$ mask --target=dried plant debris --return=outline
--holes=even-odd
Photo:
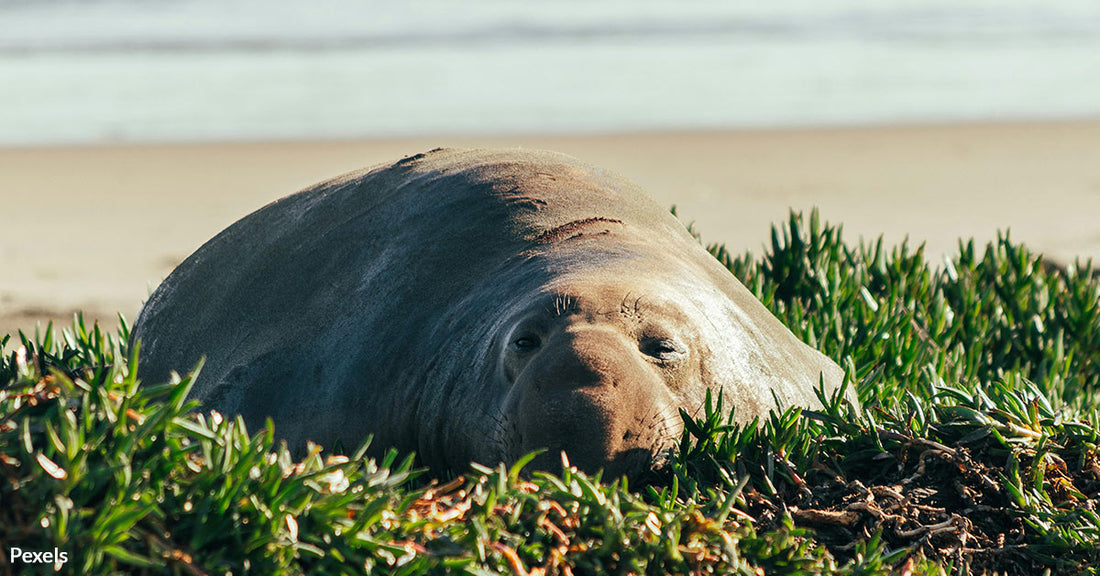
[[[1100,572],[1100,453],[1097,435],[1100,377],[1100,285],[1088,262],[1054,266],[1003,236],[980,253],[972,243],[961,244],[958,257],[930,267],[920,247],[883,248],[882,241],[849,245],[815,214],[795,215],[774,231],[767,254],[734,258],[718,245],[710,249],[793,331],[841,363],[862,401],[859,410],[833,396],[817,411],[784,410],[751,425],[735,426],[716,396],[697,419],[683,413],[685,433],[665,467],[635,486],[582,474],[564,462],[560,474],[524,473],[523,466],[475,468],[457,478],[431,479],[410,456],[391,453],[380,461],[363,458],[365,448],[339,455],[315,446],[298,462],[276,440],[271,427],[250,434],[239,420],[203,411],[185,399],[194,376],[141,386],[124,321],[119,335],[106,334],[77,317],[71,330],[0,339],[0,573],[175,574],[1084,574]],[[30,565],[7,554],[14,547],[39,553],[48,562]]]

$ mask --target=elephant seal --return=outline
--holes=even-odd
[[[277,434],[296,447],[310,440],[354,446],[373,433],[373,447],[415,450],[429,468],[463,470],[472,462],[512,461],[533,449],[550,448],[534,465],[554,469],[563,449],[579,468],[631,475],[651,467],[682,432],[678,408],[696,413],[709,387],[721,391],[741,422],[766,414],[776,405],[819,406],[813,390],[822,378],[835,391],[843,372],[824,356],[801,342],[690,235],[677,219],[625,179],[558,153],[517,150],[435,150],[384,166],[345,175],[274,202],[228,227],[182,263],[149,298],[133,329],[133,339],[141,341],[140,372],[145,380],[158,380],[207,359],[191,393],[209,408],[242,416],[251,428],[272,417]]]

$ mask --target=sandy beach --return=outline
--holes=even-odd
[[[847,239],[885,237],[888,242],[926,242],[930,259],[939,260],[956,250],[958,238],[974,238],[982,245],[995,237],[997,230],[1011,229],[1011,237],[1059,261],[1100,257],[1100,122],[680,133],[564,137],[424,138],[384,141],[203,144],[106,147],[0,149],[0,334],[28,331],[51,319],[67,325],[77,309],[113,330],[117,311],[132,322],[144,299],[176,264],[224,227],[265,204],[328,177],[436,147],[517,146],[558,150],[620,173],[644,187],[662,204],[676,205],[684,220],[694,221],[706,240],[725,242],[731,250],[760,252],[769,237],[769,226],[786,218],[789,209],[808,211],[816,205],[826,220],[842,224]]]

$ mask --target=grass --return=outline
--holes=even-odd
[[[642,487],[585,475],[564,465],[559,473],[520,474],[521,466],[476,469],[450,481],[433,480],[406,455],[391,454],[381,461],[327,454],[319,446],[298,463],[275,441],[272,427],[251,433],[237,420],[198,411],[185,397],[192,379],[139,385],[125,327],[111,336],[76,319],[71,330],[4,338],[0,363],[0,547],[67,551],[61,572],[99,574],[819,574],[1075,574],[1100,572],[1100,452],[1097,435],[1100,377],[1100,286],[1088,265],[1055,266],[1004,236],[980,252],[968,242],[951,261],[931,268],[920,247],[849,244],[814,213],[773,228],[771,247],[763,257],[733,256],[717,245],[709,248],[793,331],[841,363],[863,402],[860,410],[828,397],[821,411],[790,410],[744,428],[723,417],[719,397],[700,419],[685,417],[685,433],[669,465]],[[51,572],[53,565],[10,565],[7,555],[0,559],[0,573]]]

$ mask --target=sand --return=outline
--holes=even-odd
[[[925,242],[931,261],[955,252],[959,238],[972,238],[984,245],[1000,230],[1011,229],[1011,237],[1059,261],[1100,256],[1100,122],[1063,123],[680,133],[595,136],[467,138],[446,137],[362,142],[246,143],[15,149],[0,150],[0,335],[26,330],[51,319],[67,325],[76,310],[114,330],[118,311],[132,322],[145,298],[176,264],[224,227],[264,204],[331,176],[439,146],[519,146],[563,151],[620,173],[644,186],[661,204],[676,205],[681,216],[696,223],[705,240],[725,242],[731,250],[762,252],[772,224],[785,219],[790,209],[806,211],[817,205],[826,220],[843,224],[846,239],[886,237],[887,242]]]

